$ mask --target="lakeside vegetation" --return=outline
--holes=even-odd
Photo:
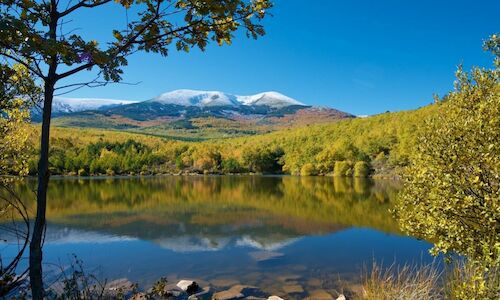
[[[408,234],[434,243],[433,255],[444,254],[447,260],[462,255],[463,265],[455,264],[451,284],[434,294],[439,274],[421,269],[410,273],[405,269],[394,277],[390,269],[387,276],[373,273],[367,289],[397,292],[398,297],[390,294],[389,299],[396,297],[407,299],[418,297],[460,299],[498,299],[500,295],[500,218],[499,214],[500,132],[500,85],[500,38],[494,34],[485,47],[496,55],[495,70],[474,68],[470,75],[458,69],[456,90],[434,104],[414,111],[390,113],[327,124],[305,126],[256,136],[193,142],[122,132],[74,128],[55,129],[49,153],[48,126],[43,129],[41,150],[35,146],[41,130],[25,123],[26,111],[21,100],[12,100],[25,92],[9,95],[6,107],[2,101],[0,129],[2,157],[0,175],[39,175],[38,212],[32,243],[32,282],[38,282],[38,293],[43,296],[44,289],[41,277],[41,243],[45,225],[46,191],[50,174],[89,176],[95,175],[176,174],[181,173],[214,174],[254,173],[303,175],[328,175],[339,177],[396,177],[403,171],[405,182],[395,212],[401,228]],[[378,223],[377,218],[368,220],[361,218],[378,203],[372,201],[360,204],[352,194],[343,205],[328,202],[333,196],[314,183],[311,190],[301,188],[292,180],[309,180],[294,177],[277,192],[292,199],[293,205],[286,206],[272,196],[263,201],[252,201],[259,193],[256,187],[229,189],[230,194],[224,196],[250,208],[275,213],[276,220],[284,222],[278,214],[282,211],[297,217],[298,222],[311,216],[320,224],[334,215],[344,215],[360,221]],[[172,197],[183,196],[183,204],[206,208],[208,214],[199,216],[198,223],[214,222],[211,207],[204,205],[212,198],[191,200],[192,187],[185,195],[173,186]],[[19,197],[11,190],[14,180],[0,178],[6,193],[1,212],[12,210],[11,198]],[[122,212],[135,204],[122,203],[124,197],[112,195],[104,207]],[[1,280],[16,288],[17,280],[25,276],[18,276],[15,266],[6,271],[2,268]],[[128,199],[139,203],[144,194],[151,194],[151,190],[133,191],[122,189],[133,195],[135,191],[139,196]],[[31,153],[26,153],[29,127],[34,128]],[[212,196],[222,197],[216,187],[200,191]],[[425,296],[412,296],[406,292],[425,291]],[[30,224],[27,220],[28,232],[19,259],[28,242]],[[415,281],[406,281],[415,274],[424,274]],[[8,78],[30,76],[13,73]],[[45,114],[45,124],[49,124],[51,114]],[[26,207],[20,200],[21,216]],[[418,290],[405,290],[409,286],[418,286]],[[53,93],[55,82],[49,81]],[[71,210],[82,206],[70,205]],[[39,152],[42,158],[37,166]],[[48,205],[61,205],[57,201]]]
[[[399,171],[409,163],[409,157],[415,144],[416,134],[424,119],[439,112],[440,104],[435,104],[417,110],[382,114],[365,118],[344,120],[329,124],[312,125],[260,135],[200,142],[188,142],[126,132],[84,128],[54,128],[51,142],[53,146],[50,153],[50,170],[53,175],[120,175],[192,173],[209,174],[261,173],[270,174],[313,175],[330,175],[350,177],[397,177]],[[30,163],[30,174],[36,174],[36,151],[34,151]]]

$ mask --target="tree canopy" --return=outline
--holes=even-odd
[[[264,17],[272,6],[269,0],[246,1],[242,0],[212,0],[208,1],[190,0],[121,0],[117,1],[105,0],[82,0],[63,4],[58,1],[8,0],[1,3],[0,10],[0,55],[8,59],[24,65],[34,74],[42,79],[56,81],[70,76],[78,72],[97,66],[105,81],[120,81],[123,73],[123,68],[127,63],[127,56],[137,51],[152,52],[167,56],[172,44],[177,50],[186,51],[195,46],[203,51],[211,40],[221,45],[232,43],[233,33],[241,27],[245,28],[248,36],[255,38],[265,33],[263,26],[256,22]],[[130,19],[125,28],[115,29],[110,33],[114,41],[102,46],[96,39],[86,39],[89,35],[78,34],[65,23],[81,10],[94,8],[105,5],[117,5],[137,12]],[[54,66],[59,64],[65,67],[64,72],[56,73]],[[54,70],[45,72],[47,67],[52,65]]]
[[[403,229],[413,235],[434,242],[433,253],[454,253],[466,256],[468,260],[484,267],[486,271],[500,267],[500,84],[500,70],[497,64],[497,68],[490,70],[474,68],[469,75],[460,68],[457,73],[456,90],[445,97],[441,105],[444,113],[434,115],[427,119],[419,135],[418,143],[405,177],[405,183],[396,212]],[[485,299],[500,291],[496,288],[492,292],[485,289],[484,284],[479,281],[468,289]],[[498,64],[498,53],[499,39],[495,36],[485,44],[487,49],[496,49]],[[488,276],[480,272],[479,280],[487,280]]]

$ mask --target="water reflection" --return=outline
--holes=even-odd
[[[279,293],[280,278],[289,273],[303,279],[297,280],[307,290],[311,283],[320,281],[322,289],[333,289],[332,278],[359,278],[361,268],[372,260],[399,261],[421,260],[429,245],[401,235],[389,211],[399,187],[397,182],[324,177],[250,176],[208,177],[168,177],[109,179],[52,180],[49,188],[47,213],[49,222],[46,240],[46,259],[54,261],[75,252],[87,265],[100,268],[102,275],[108,278],[127,277],[144,285],[162,276],[194,277],[207,281],[223,277],[235,279],[243,283],[261,286],[273,293]],[[33,181],[17,188],[28,199]],[[33,203],[28,201],[27,205],[33,210]]]

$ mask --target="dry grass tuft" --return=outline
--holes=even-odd
[[[387,268],[383,269],[374,262],[371,272],[365,276],[363,284],[363,294],[359,299],[376,300],[420,300],[424,299],[428,300],[439,299],[443,299],[443,291],[440,284],[441,273],[435,265],[431,264],[423,266],[414,266],[404,265],[402,268],[394,264]]]

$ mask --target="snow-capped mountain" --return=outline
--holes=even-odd
[[[160,95],[148,101],[164,104],[187,106],[206,107],[225,106],[229,107],[248,106],[266,106],[274,108],[281,108],[289,106],[306,106],[306,105],[296,100],[277,92],[266,92],[248,96],[234,95],[217,91],[203,91],[183,89],[169,92]]]
[[[340,119],[355,117],[350,114],[329,108],[320,108],[312,107],[278,92],[265,92],[252,95],[238,95],[216,91],[207,91],[183,89],[164,93],[145,101],[90,98],[70,98],[56,97],[53,102],[53,117],[57,119],[54,124],[71,127],[91,127],[120,129],[162,126],[174,129],[194,129],[198,128],[193,122],[206,118],[208,123],[214,122],[212,118],[225,119],[237,128],[242,128],[245,134],[255,132],[254,128],[261,126],[291,126],[327,122]],[[40,111],[35,111],[32,115],[32,120],[38,122],[41,118]],[[233,134],[234,129],[220,128]],[[219,124],[210,124],[206,126],[224,126]]]
[[[75,98],[55,97],[53,101],[52,109],[53,113],[71,113],[84,111],[91,110],[98,110],[108,108],[135,103],[140,101],[126,100],[106,99],[96,98]]]
[[[157,102],[163,104],[167,104],[185,106],[195,106],[199,107],[212,106],[226,106],[233,107],[241,105],[236,96],[217,91],[207,91],[185,90],[177,90],[165,93],[164,93],[148,101]]]
[[[248,96],[238,96],[238,100],[245,105],[264,105],[272,107],[278,108],[295,105],[300,106],[306,106],[306,105],[294,99],[277,92],[265,92],[254,95]]]

